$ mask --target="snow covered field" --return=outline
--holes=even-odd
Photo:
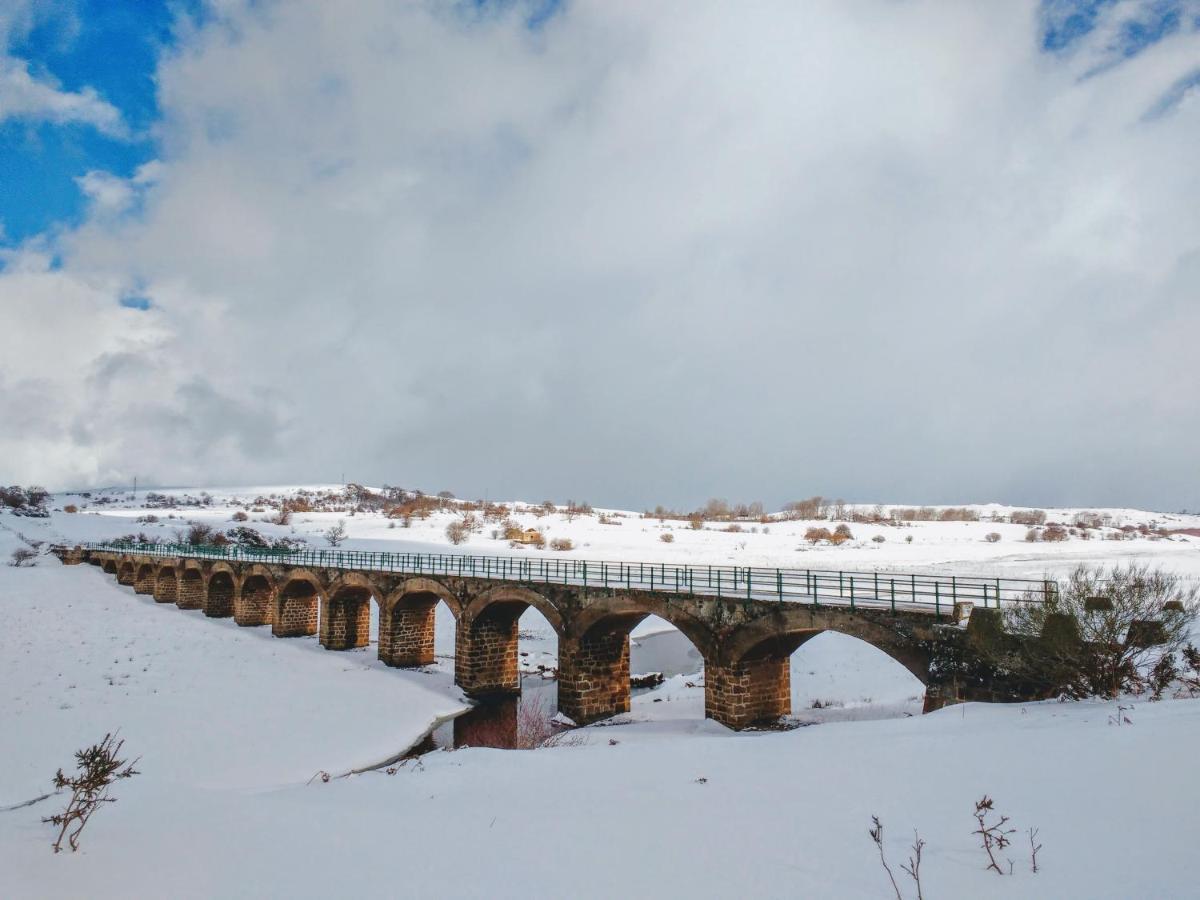
[[[1182,700],[1134,704],[1129,725],[1112,725],[1113,703],[966,705],[919,717],[921,685],[885,655],[850,638],[823,634],[793,656],[793,704],[799,719],[820,723],[789,732],[735,734],[705,719],[694,650],[663,622],[648,620],[634,634],[633,669],[672,674],[661,687],[636,695],[630,716],[579,731],[569,745],[524,752],[474,749],[429,754],[396,770],[321,780],[378,763],[405,749],[437,719],[465,708],[452,680],[452,621],[439,619],[439,665],[425,673],[387,669],[365,651],[326,653],[313,639],[273,640],[265,628],[248,629],[153,603],[91,567],[66,567],[44,558],[34,568],[0,568],[0,835],[0,897],[521,896],[740,896],[889,897],[891,891],[866,832],[872,813],[881,817],[893,868],[906,859],[913,826],[928,843],[922,871],[926,897],[1177,897],[1193,895],[1186,814],[1200,799],[1200,783],[1190,775],[1200,724],[1200,704]],[[984,521],[854,526],[851,544],[813,549],[801,539],[808,522],[769,523],[767,532],[694,531],[675,521],[675,542],[661,542],[662,523],[628,514],[605,526],[594,517],[528,519],[550,535],[570,537],[585,557],[837,568],[932,568],[1017,575],[1061,571],[1077,562],[1137,558],[1200,577],[1200,542],[1195,537],[1026,544],[1024,527]],[[97,813],[78,854],[51,854],[52,829],[39,820],[62,806],[60,797],[8,810],[48,791],[54,770],[116,727],[143,774],[115,787],[119,802]],[[29,520],[0,513],[0,560],[26,538],[75,543],[143,531],[164,536],[190,518],[230,528],[231,499],[272,490],[212,493],[210,508],[154,511],[160,523],[134,523],[148,512],[137,503]],[[401,529],[375,514],[303,513],[289,527],[247,522],[265,534],[300,536],[321,547],[320,533],[344,517],[352,548],[446,550],[446,513]],[[986,872],[970,812],[985,791],[1016,826],[1012,877]],[[556,647],[535,614],[522,622],[522,650],[551,663]],[[1198,528],[1200,517],[1107,510],[1114,522]],[[1040,828],[1039,875],[1031,874],[1023,828]],[[484,533],[458,552],[514,553]],[[87,500],[59,496],[52,506]]]

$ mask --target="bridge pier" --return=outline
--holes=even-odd
[[[153,594],[156,603],[175,603],[178,595],[178,579],[174,569],[170,567],[161,568],[155,578]]]
[[[176,604],[180,610],[203,609],[205,598],[205,587],[202,573],[197,569],[189,568],[182,572],[179,579]]]
[[[117,580],[118,584],[126,586],[132,586],[135,582],[136,577],[135,568],[132,562],[125,562],[120,565],[117,574]]]
[[[269,580],[261,574],[247,574],[243,579],[240,589],[234,596],[234,618],[237,625],[248,627],[270,625],[275,601],[274,590]]]
[[[558,702],[560,712],[578,724],[583,725],[628,712],[630,708],[630,646],[628,630],[623,627],[610,630],[593,630],[579,639],[561,641],[559,654]]]
[[[316,635],[318,626],[318,595],[315,585],[307,580],[293,580],[285,585],[277,594],[272,622],[272,634],[277,637],[297,637]]]
[[[323,600],[321,606],[319,641],[327,650],[346,650],[364,647],[369,643],[370,593],[364,588],[344,588],[332,597]]]
[[[790,679],[790,657],[766,657],[725,665],[721,665],[705,660],[705,715],[736,731],[754,724],[769,722],[791,713]]]
[[[137,569],[133,586],[136,594],[145,595],[153,595],[155,587],[155,572],[153,566],[148,564],[141,564]]]
[[[520,692],[518,660],[518,621],[524,606],[498,603],[488,607],[471,624],[460,621],[456,636],[455,682],[469,695],[478,695]]]
[[[236,586],[232,575],[225,571],[218,571],[211,575],[208,583],[204,606],[204,612],[206,616],[220,618],[232,616],[234,612],[234,600],[236,592]]]
[[[418,667],[434,664],[435,612],[439,597],[431,594],[404,597],[390,606],[382,605],[380,614],[378,658],[388,666],[399,667]]]

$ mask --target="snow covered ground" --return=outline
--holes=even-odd
[[[0,897],[522,896],[553,892],[575,896],[777,896],[888,897],[891,891],[866,832],[872,813],[883,819],[888,855],[909,896],[916,896],[899,871],[915,826],[928,844],[922,869],[926,897],[1173,897],[1193,895],[1187,814],[1200,799],[1191,756],[1200,731],[1200,704],[1186,700],[1133,704],[1129,725],[1114,726],[1115,704],[967,705],[920,717],[920,685],[894,661],[853,639],[823,634],[793,656],[793,704],[799,719],[819,723],[791,731],[735,734],[703,718],[702,671],[687,640],[657,619],[634,632],[633,670],[667,672],[665,684],[636,696],[630,715],[583,730],[567,745],[524,752],[473,749],[429,754],[394,771],[320,779],[373,765],[405,749],[437,719],[465,708],[452,680],[452,621],[439,619],[439,665],[424,673],[379,666],[374,650],[327,653],[312,639],[289,640],[151,602],[96,570],[43,559],[33,569],[0,568]],[[551,535],[570,536],[588,558],[700,560],[795,566],[930,568],[1029,574],[1058,571],[1079,559],[1137,558],[1200,575],[1196,538],[1025,544],[1023,525],[923,522],[904,527],[854,525],[854,543],[815,551],[799,540],[806,523],[771,523],[768,534],[675,529],[676,542],[662,543],[660,522],[627,515],[619,526],[552,515],[535,521]],[[61,806],[61,797],[9,809],[48,791],[54,770],[116,727],[143,774],[116,786],[118,802],[96,814],[78,854],[51,854],[52,829],[39,820]],[[31,520],[0,513],[0,560],[26,538],[75,542],[205,520],[228,528],[232,507],[216,491],[218,505],[202,510],[155,511],[163,523],[133,523],[144,508],[110,508]],[[320,546],[319,533],[344,516],[353,547],[442,548],[448,516],[392,529],[380,515],[296,514],[291,527],[249,523],[267,534],[297,534]],[[970,810],[985,791],[1015,824],[1012,877],[985,872]],[[553,637],[533,616],[520,624],[530,663],[554,661]],[[1198,519],[1116,510],[1130,522],[1197,528]],[[476,534],[461,552],[508,553],[507,545]],[[1038,827],[1040,873],[1030,873],[1024,828]],[[996,545],[982,539],[989,530],[1007,533]]]

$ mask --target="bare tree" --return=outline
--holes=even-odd
[[[1133,563],[1121,568],[1078,567],[1041,602],[1018,602],[1005,609],[1005,630],[1025,638],[1022,652],[1009,661],[1025,676],[1049,679],[1050,686],[1075,695],[1100,695],[1115,697],[1124,689],[1141,687],[1164,655],[1172,656],[1183,649],[1200,610],[1198,586],[1186,584],[1179,575]],[[1048,640],[1047,634],[1063,635],[1063,640]]]
[[[974,814],[978,826],[972,833],[980,836],[982,846],[989,859],[988,870],[993,870],[1002,875],[1005,873],[996,860],[995,852],[1007,848],[1011,842],[1009,837],[1016,829],[1003,827],[1009,822],[1008,816],[1000,815],[999,820],[989,823],[986,818],[994,812],[994,801],[985,794],[983,798],[976,802]]]
[[[10,566],[15,567],[32,566],[38,554],[36,550],[26,547],[20,547],[12,551],[11,557]]]
[[[337,523],[324,532],[324,539],[332,546],[337,547],[347,538],[347,532],[344,520],[340,518]]]

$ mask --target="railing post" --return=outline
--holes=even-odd
[[[850,604],[851,611],[855,609],[855,600],[854,579],[854,575],[849,576]]]

